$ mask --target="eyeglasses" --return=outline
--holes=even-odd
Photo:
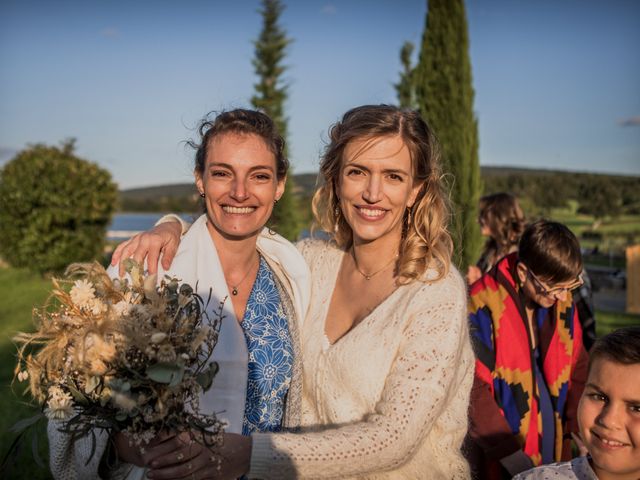
[[[527,274],[530,275],[534,282],[536,289],[538,293],[547,296],[554,296],[556,297],[561,294],[566,292],[570,292],[575,289],[578,288],[584,284],[584,281],[582,275],[578,275],[577,279],[570,284],[562,287],[557,287],[549,288],[532,272],[530,268],[524,265],[527,270]]]

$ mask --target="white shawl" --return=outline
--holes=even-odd
[[[182,239],[177,253],[169,270],[159,269],[159,280],[166,274],[178,278],[183,282],[190,284],[205,301],[209,296],[210,288],[212,293],[211,299],[207,307],[207,313],[211,319],[218,313],[220,302],[224,302],[222,313],[223,317],[218,344],[216,345],[212,359],[218,362],[220,368],[212,387],[200,400],[201,413],[214,413],[228,424],[226,432],[241,433],[245,406],[248,365],[248,353],[243,332],[236,317],[217,252],[207,226],[207,217],[204,213],[189,229]],[[273,269],[290,295],[300,327],[304,318],[310,298],[310,274],[304,259],[294,246],[282,237],[265,229],[260,234],[257,244],[258,249]],[[282,278],[278,271],[285,273],[286,278]]]

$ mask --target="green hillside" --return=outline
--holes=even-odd
[[[604,212],[604,216],[614,216],[624,214],[640,214],[640,176],[627,176],[507,167],[483,166],[481,170],[484,192],[510,191],[521,198],[526,211],[532,215],[549,214],[553,208],[564,208],[574,201],[579,212],[589,215],[597,213],[594,208],[606,204],[612,211]],[[198,195],[193,183],[175,184],[124,190],[120,192],[120,211],[169,211],[190,212],[200,210]],[[310,199],[316,187],[316,174],[312,173],[294,174],[293,179],[296,186],[295,193],[303,199]]]

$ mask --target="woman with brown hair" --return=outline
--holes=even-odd
[[[298,245],[310,268],[312,277],[312,301],[302,329],[303,418],[301,431],[294,433],[258,433],[247,436],[226,434],[222,455],[226,459],[217,475],[223,478],[245,475],[258,478],[468,478],[470,472],[460,450],[467,428],[467,411],[474,361],[466,319],[466,287],[451,261],[452,242],[446,227],[449,215],[439,169],[439,160],[434,136],[417,112],[384,105],[357,107],[347,112],[330,130],[330,141],[320,166],[321,185],[312,202],[319,227],[333,235],[331,241],[308,239]],[[162,479],[187,477],[189,470],[166,456],[151,460],[151,478]],[[118,253],[144,256],[146,248],[136,248],[143,243],[137,239]],[[162,226],[158,238],[177,240],[177,228]],[[212,469],[205,478],[217,477]],[[153,241],[156,255],[160,245]]]
[[[481,256],[475,266],[470,266],[467,275],[468,284],[471,284],[480,278],[483,274],[487,272],[503,257],[517,250],[519,240],[525,228],[525,217],[516,197],[510,193],[500,192],[480,197],[478,221],[480,225],[482,235],[487,237]]]
[[[288,163],[285,153],[285,144],[274,123],[266,114],[255,110],[235,109],[204,120],[199,127],[199,142],[191,144],[195,149],[194,177],[205,211],[183,238],[172,265],[157,275],[160,280],[167,274],[191,285],[202,298],[208,299],[206,315],[213,320],[221,307],[222,318],[218,342],[212,357],[220,367],[213,386],[198,399],[201,414],[217,414],[219,419],[225,422],[227,431],[248,434],[257,431],[275,431],[300,424],[301,398],[300,327],[306,313],[310,294],[309,270],[304,259],[290,242],[265,227],[275,203],[284,192]],[[148,465],[148,451],[159,442],[155,451],[191,467],[193,473],[215,465],[215,458],[205,446],[193,441],[190,431],[154,438],[147,450],[131,446],[125,434],[97,429],[94,444],[88,436],[77,440],[61,430],[57,421],[49,424],[50,465],[56,479],[97,478],[142,478]],[[108,462],[110,442],[119,462]],[[278,339],[267,346],[262,340],[266,337]],[[113,277],[118,276],[115,266],[108,271]],[[262,373],[269,370],[269,379]]]

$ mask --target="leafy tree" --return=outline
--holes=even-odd
[[[400,60],[403,68],[400,74],[400,79],[398,83],[394,85],[398,98],[399,106],[405,108],[416,108],[414,80],[413,82],[414,69],[412,65],[411,58],[414,49],[414,45],[412,42],[406,41],[403,45],[400,52]]]
[[[613,182],[605,177],[590,176],[587,180],[580,184],[579,189],[579,212],[594,216],[595,221],[592,228],[596,229],[605,217],[615,217],[621,214],[622,204],[622,199],[620,191]]]
[[[74,155],[74,139],[63,144],[61,148],[38,144],[23,150],[0,171],[0,253],[7,262],[16,267],[25,267],[38,272],[59,271],[71,262],[92,260],[100,255],[103,249],[106,229],[116,205],[117,189],[108,172],[93,164]]]
[[[455,261],[462,269],[476,261],[480,246],[479,227],[477,223],[478,201],[481,188],[478,154],[478,134],[477,121],[473,111],[474,91],[472,85],[472,73],[468,50],[469,46],[467,22],[463,0],[429,0],[425,27],[419,59],[414,75],[417,104],[423,116],[434,130],[440,141],[443,161],[444,171],[449,174],[454,211],[451,227],[455,244]]]
[[[253,64],[255,72],[258,77],[258,82],[254,85],[255,93],[251,99],[252,105],[268,114],[274,121],[283,137],[288,141],[288,121],[284,112],[284,105],[288,95],[288,87],[281,78],[287,67],[282,64],[287,48],[291,41],[279,24],[279,19],[284,7],[280,0],[262,0],[262,7],[260,11],[263,20],[262,29],[258,38],[254,41],[255,53]],[[285,193],[275,207],[271,220],[272,226],[281,234],[292,241],[299,235],[300,225],[298,202],[294,191],[295,187],[291,173],[287,178]]]

